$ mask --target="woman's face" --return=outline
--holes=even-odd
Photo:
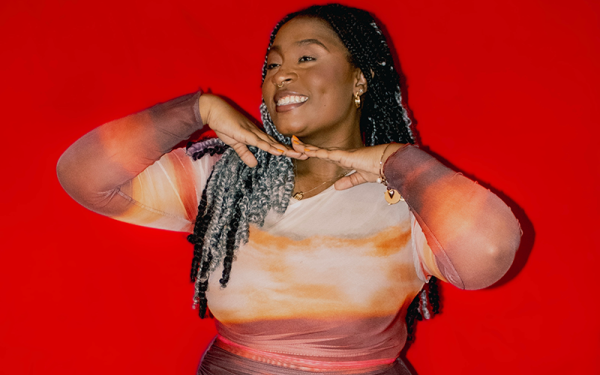
[[[360,137],[359,113],[354,105],[353,94],[361,89],[366,93],[366,82],[360,70],[349,63],[347,50],[337,35],[324,20],[298,17],[287,22],[278,32],[267,58],[267,73],[262,88],[263,97],[273,121],[279,132],[287,136],[296,135],[304,141],[321,146],[336,146],[336,143],[347,141],[349,137]]]

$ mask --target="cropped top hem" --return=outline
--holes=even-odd
[[[366,371],[382,370],[391,367],[397,358],[390,358],[355,361],[326,361],[309,359],[263,351],[247,347],[233,342],[218,334],[213,345],[234,354],[244,358],[259,362],[286,368],[316,373],[334,373],[339,372],[344,374],[363,373]]]

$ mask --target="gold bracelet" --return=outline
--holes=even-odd
[[[384,163],[383,160],[386,152],[389,147],[392,143],[389,143],[384,149],[380,159],[379,174],[379,178],[378,176],[377,182],[382,184],[386,186],[387,188],[384,194],[384,196],[389,205],[395,204],[401,201],[404,201],[404,199],[398,191],[389,187],[387,181],[383,172],[383,167]]]
[[[387,186],[387,181],[383,173],[383,161],[385,153],[389,147],[390,145],[391,147],[392,143],[389,143],[384,149],[381,156],[379,164],[379,176],[376,182],[384,185]]]

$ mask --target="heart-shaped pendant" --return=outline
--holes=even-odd
[[[397,190],[393,189],[387,189],[384,194],[385,198],[389,205],[395,204],[401,201],[404,201],[404,199]]]

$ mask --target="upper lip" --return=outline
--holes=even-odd
[[[283,91],[278,91],[275,95],[273,99],[275,104],[280,100],[285,97],[288,96],[298,96],[307,97],[307,96],[293,91],[285,90]]]

